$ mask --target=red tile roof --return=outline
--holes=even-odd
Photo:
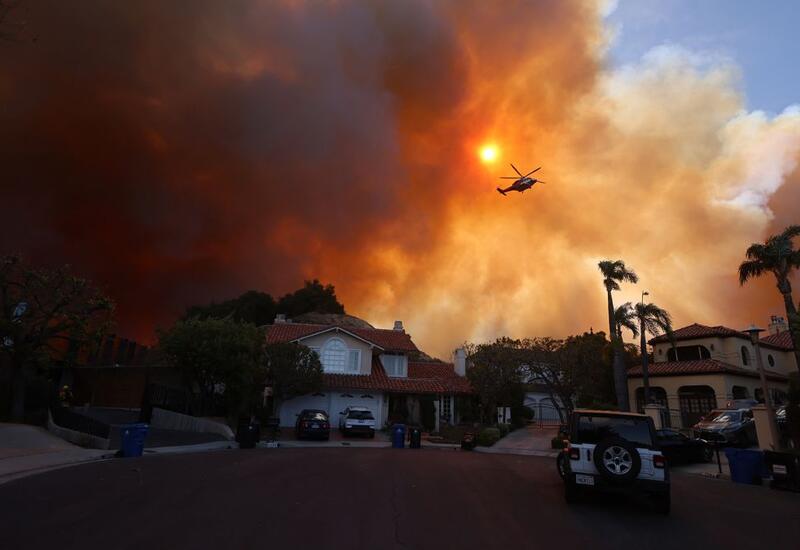
[[[676,341],[687,340],[710,337],[735,337],[750,340],[750,336],[746,333],[724,326],[708,326],[695,323],[694,324],[674,330],[673,335]],[[784,350],[792,350],[791,342],[788,331],[777,335],[761,338],[760,343],[765,346]],[[650,344],[670,342],[670,340],[666,333],[649,340]]]
[[[705,359],[703,360],[669,362],[659,362],[648,365],[648,374],[652,377],[657,377],[724,373],[759,378],[758,372],[726,363],[713,359]],[[628,370],[628,377],[635,378],[642,377],[642,366],[636,366]],[[786,381],[787,377],[781,374],[775,373],[768,373],[767,378],[773,380],[782,381]]]
[[[695,323],[688,326],[675,330],[673,333],[675,340],[681,340],[708,337],[731,337],[731,336],[748,338],[750,337],[741,332],[724,326],[708,326]],[[663,334],[650,340],[649,343],[661,343],[670,341],[667,335]]]
[[[305,324],[295,323],[278,323],[266,326],[266,337],[267,343],[287,342],[296,340],[331,330],[339,330],[353,335],[379,347],[384,350],[393,351],[419,351],[406,332],[389,329],[371,329],[343,327],[332,325]]]
[[[791,335],[789,331],[784,331],[773,335],[769,335],[761,338],[761,343],[767,344],[790,351],[794,349],[792,343]]]
[[[473,392],[467,379],[456,374],[452,364],[434,363],[410,362],[408,366],[408,378],[397,378],[387,376],[378,358],[374,356],[372,364],[372,371],[370,375],[324,374],[324,386],[329,389],[345,389],[383,391],[393,393],[422,394],[468,394]]]

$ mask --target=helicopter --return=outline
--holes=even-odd
[[[517,191],[521,193],[532,187],[537,183],[546,183],[541,180],[529,177],[532,174],[541,169],[541,166],[524,175],[523,176],[517,168],[512,163],[511,166],[518,176],[504,176],[499,179],[512,179],[516,180],[513,184],[505,189],[497,188],[498,192],[505,196],[507,192],[513,191]]]

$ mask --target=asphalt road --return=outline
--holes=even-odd
[[[156,456],[100,462],[54,471],[0,485],[0,547],[12,549],[53,548],[99,549],[308,548],[376,549],[405,548],[467,549],[472,548],[623,549],[796,548],[800,537],[800,495],[686,475],[673,475],[673,514],[669,518],[655,514],[645,502],[620,498],[592,498],[570,508],[564,501],[562,486],[552,459],[431,450],[354,449],[273,449]]]

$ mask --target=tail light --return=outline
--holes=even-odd
[[[653,463],[655,468],[664,469],[666,466],[666,458],[662,455],[654,455],[653,458]]]
[[[310,426],[310,422],[306,421],[303,421],[301,424],[302,427],[306,427]]]
[[[571,460],[579,460],[580,458],[580,449],[571,447],[568,441],[566,443],[565,449],[569,456]]]

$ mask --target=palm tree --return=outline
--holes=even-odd
[[[639,335],[639,327],[634,309],[631,302],[626,302],[615,309],[615,313],[614,318],[617,331],[617,338],[622,339],[622,329],[625,328],[631,332],[634,338]]]
[[[646,332],[656,336],[665,333],[669,336],[674,345],[671,316],[667,311],[652,303],[647,303],[641,302],[636,304],[634,310],[635,316],[639,323],[640,349],[642,360],[644,395],[646,404],[651,402],[648,373],[648,358],[646,344]]]
[[[620,260],[612,261],[606,260],[598,263],[598,267],[604,277],[603,282],[607,292],[609,327],[609,338],[611,339],[614,351],[613,368],[614,382],[618,405],[621,410],[629,410],[627,387],[627,380],[623,358],[623,349],[622,340],[616,327],[615,316],[615,311],[613,303],[612,292],[620,289],[619,282],[638,282],[638,277],[634,271],[626,267],[624,261]]]
[[[777,287],[783,297],[787,318],[791,326],[796,326],[797,321],[797,310],[793,302],[791,285],[789,279],[791,271],[800,267],[800,250],[795,250],[792,239],[800,235],[800,225],[793,225],[788,227],[781,234],[770,236],[764,244],[756,243],[752,244],[746,251],[747,260],[741,263],[739,267],[739,275],[740,285],[744,285],[749,280],[770,272],[775,276]],[[798,369],[800,370],[800,340],[795,329],[789,331],[794,350]]]

